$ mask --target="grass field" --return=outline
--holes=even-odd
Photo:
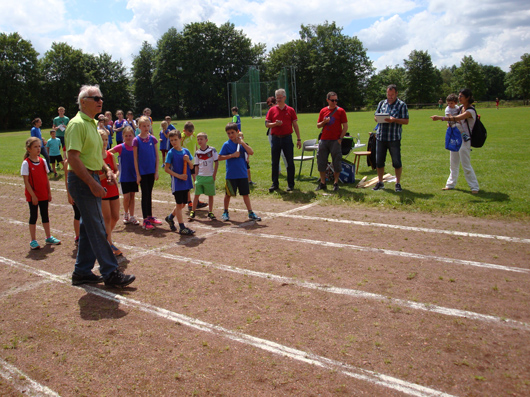
[[[304,163],[302,171],[302,180],[297,182],[295,192],[291,194],[282,191],[274,194],[287,202],[306,203],[319,199],[333,205],[364,206],[420,212],[447,213],[485,217],[527,218],[530,214],[530,208],[525,180],[530,173],[528,155],[530,148],[530,131],[526,122],[530,108],[522,107],[497,110],[493,108],[477,109],[488,131],[488,140],[483,148],[472,150],[472,163],[480,184],[480,194],[472,196],[462,174],[455,191],[445,192],[441,190],[449,174],[449,153],[444,148],[445,125],[441,122],[432,122],[429,117],[434,110],[410,110],[410,124],[404,127],[402,146],[403,174],[402,181],[404,192],[395,194],[392,184],[384,191],[375,192],[370,189],[357,189],[352,185],[341,185],[340,193],[324,196],[314,192],[315,179],[308,178],[311,163]],[[268,189],[270,185],[270,148],[265,132],[264,119],[242,118],[242,127],[246,140],[256,153],[251,158],[252,179],[258,184],[251,194],[257,196],[269,196]],[[24,151],[24,142],[30,131],[20,131],[0,134],[0,172],[6,174],[18,174]],[[209,144],[219,150],[226,139],[224,128],[229,119],[193,120],[197,132],[202,131],[209,133]],[[363,144],[367,142],[369,132],[374,127],[373,113],[368,112],[349,113],[349,132],[355,136],[360,133]],[[316,138],[318,133],[316,126],[317,114],[299,114],[299,122],[302,140]],[[364,176],[371,178],[376,175],[363,160],[356,176],[357,181]],[[169,194],[169,176],[163,172],[155,187],[162,189],[166,186]],[[220,195],[224,184],[224,164],[220,164],[220,169],[217,187]],[[280,179],[281,188],[286,189],[286,179]],[[177,120],[177,128],[181,129],[185,121]],[[44,137],[48,137],[49,128],[42,128]],[[155,122],[154,131],[159,131],[159,122]],[[391,167],[386,172],[395,173]],[[387,165],[392,164],[388,156]]]

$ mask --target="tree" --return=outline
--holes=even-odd
[[[50,99],[44,103],[48,105],[44,111],[47,119],[55,115],[57,107],[62,106],[66,108],[66,113],[69,117],[73,117],[77,111],[76,99],[79,93],[80,86],[88,83],[89,77],[86,71],[85,56],[81,50],[76,49],[65,43],[58,43],[54,42],[50,50],[46,52],[39,63],[43,79],[45,97]]]
[[[464,88],[470,88],[475,99],[484,97],[486,92],[485,77],[481,66],[470,56],[464,56],[459,67],[455,71],[453,74],[453,91],[458,92]]]
[[[367,88],[366,97],[366,103],[370,105],[376,105],[381,100],[386,98],[386,90],[388,85],[395,84],[397,87],[400,99],[406,100],[406,69],[398,65],[393,67],[388,66],[370,78]]]
[[[423,104],[433,102],[437,99],[437,91],[442,82],[440,72],[433,66],[431,58],[427,51],[413,50],[409,55],[409,59],[404,59],[404,64],[406,72],[406,98],[408,103],[418,103]]]
[[[136,102],[136,110],[142,110],[146,107],[150,107],[155,115],[159,107],[154,91],[153,82],[153,76],[155,68],[155,62],[156,50],[146,41],[144,41],[138,55],[133,58],[132,64],[133,86],[133,90]]]
[[[8,34],[0,33],[0,122],[3,129],[18,127],[23,125],[23,120],[37,116],[34,111],[39,98],[38,91],[38,85],[39,75],[37,58],[39,54],[35,50],[30,42],[25,40],[17,33]]]
[[[510,72],[507,74],[506,79],[507,93],[510,97],[515,98],[523,99],[526,105],[530,97],[530,54],[526,53],[521,56],[521,61],[515,63],[510,66]]]
[[[501,68],[497,66],[487,65],[481,65],[485,79],[486,92],[484,97],[478,99],[482,100],[493,101],[498,97],[501,98],[505,98],[505,91],[506,89],[504,81],[505,81],[506,73]]]

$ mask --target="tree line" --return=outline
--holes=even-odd
[[[326,92],[334,91],[339,94],[341,106],[350,111],[366,106],[373,106],[384,97],[387,84],[397,84],[402,99],[411,104],[423,104],[434,103],[463,87],[472,88],[476,100],[521,99],[527,101],[530,97],[530,54],[524,54],[519,62],[512,64],[508,73],[496,66],[479,64],[470,56],[464,56],[459,66],[436,68],[428,51],[413,50],[401,65],[389,66],[376,72],[363,44],[358,38],[345,35],[334,22],[317,25],[301,25],[298,39],[276,46],[267,54],[265,44],[255,44],[240,30],[228,22],[219,26],[211,22],[188,23],[179,33],[174,27],[165,32],[154,46],[145,41],[133,59],[131,71],[109,54],[88,54],[65,43],[54,43],[41,58],[30,42],[15,33],[0,33],[0,129],[26,127],[33,118],[40,117],[46,122],[56,116],[56,107],[65,106],[69,117],[77,112],[75,101],[81,84],[99,84],[105,97],[104,110],[131,109],[138,115],[144,107],[150,107],[157,118],[167,115],[185,118],[223,117],[227,115],[227,84],[238,80],[253,66],[259,68],[261,81],[275,80],[282,67],[295,66],[298,112],[316,112],[324,105]]]

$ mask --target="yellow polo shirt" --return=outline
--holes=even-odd
[[[103,141],[97,129],[97,124],[96,120],[79,111],[75,117],[68,123],[65,133],[65,144],[67,152],[72,149],[80,152],[80,159],[88,170],[94,171],[98,171],[102,169],[104,163],[102,155]],[[71,166],[69,164],[69,170],[72,170]]]

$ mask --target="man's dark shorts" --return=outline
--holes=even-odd
[[[400,141],[384,141],[376,140],[376,168],[384,168],[386,159],[386,154],[387,150],[389,151],[392,159],[392,164],[395,169],[398,169],[402,167],[400,147]]]

